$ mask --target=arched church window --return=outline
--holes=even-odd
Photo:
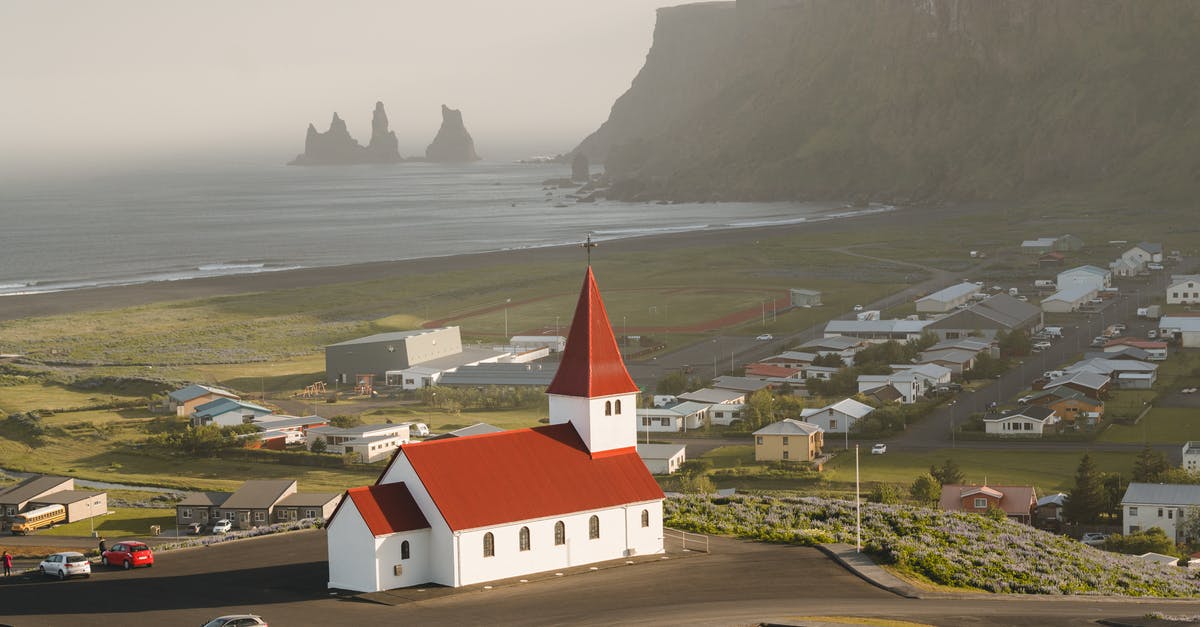
[[[410,558],[410,542],[406,540],[401,543],[401,560]]]
[[[592,515],[589,520],[589,539],[598,539],[600,536],[600,522],[597,515]]]
[[[494,548],[494,536],[490,531],[483,536],[483,557],[492,557],[495,555]]]
[[[615,401],[615,413],[618,415],[622,414],[621,413],[621,402],[619,399]]]
[[[641,513],[641,526],[645,528],[650,526],[649,511],[644,509]]]
[[[554,544],[557,546],[565,544],[565,525],[561,520],[555,523],[554,532]]]
[[[519,551],[526,551],[530,550],[530,531],[528,527],[522,527],[519,532]]]
[[[605,404],[605,415],[608,416],[612,415],[612,402],[610,401],[606,401]]]

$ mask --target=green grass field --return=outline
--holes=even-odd
[[[1200,412],[1195,409],[1156,407],[1148,412],[1137,425],[1112,424],[1100,437],[1101,442],[1126,443],[1175,444],[1181,445],[1188,440],[1200,440]]]
[[[110,508],[109,514],[37,531],[37,536],[63,536],[88,537],[92,535],[93,530],[112,544],[112,541],[135,536],[142,537],[150,535],[150,526],[159,525],[163,531],[175,528],[175,510],[156,508]]]

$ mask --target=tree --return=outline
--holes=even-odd
[[[328,448],[328,444],[325,438],[319,437],[314,441],[310,447],[311,452],[316,453],[323,453],[327,452]]]
[[[812,366],[817,366],[835,368],[841,368],[845,366],[845,363],[840,355],[836,353],[824,353],[817,356],[812,362]]]
[[[1159,482],[1161,477],[1170,467],[1166,457],[1162,452],[1154,449],[1147,444],[1138,454],[1134,462],[1132,478],[1133,482],[1146,482],[1155,483]]]
[[[337,415],[328,419],[328,423],[332,426],[343,428],[348,428],[361,425],[362,423],[361,419],[355,416],[345,415]]]
[[[952,459],[948,459],[939,467],[931,465],[929,474],[938,481],[940,485],[956,485],[964,482],[965,477],[958,465]]]
[[[1007,520],[1008,517],[1005,511],[997,506],[993,505],[988,507],[985,516],[996,521],[1002,521]]]
[[[1186,508],[1179,517],[1177,528],[1178,533],[1186,542],[1195,542],[1200,539],[1200,506],[1193,505]]]
[[[1104,473],[1101,477],[1105,497],[1102,511],[1112,518],[1119,518],[1121,514],[1121,501],[1128,486],[1128,481],[1119,474],[1113,473]]]
[[[660,378],[656,385],[656,394],[677,396],[693,389],[693,381],[682,371],[678,370],[669,373]]]
[[[875,485],[868,498],[871,502],[883,504],[892,504],[899,503],[900,497],[897,490],[893,485],[886,483],[880,483]]]
[[[682,476],[678,478],[679,491],[686,494],[711,494],[716,492],[715,487],[710,478],[704,475],[698,476]]]
[[[935,505],[940,499],[941,491],[941,487],[936,479],[929,474],[921,474],[914,480],[909,489],[909,492],[912,499],[923,505]]]
[[[749,396],[743,409],[743,419],[748,427],[752,429],[760,428],[774,421],[773,412],[773,398],[771,392],[765,388],[755,392]]]
[[[1139,555],[1149,552],[1153,552],[1168,555],[1179,555],[1175,544],[1160,527],[1153,527],[1148,529],[1131,533],[1125,536],[1116,535],[1110,536],[1104,541],[1104,548],[1110,551],[1133,555]]]
[[[1107,499],[1101,477],[1096,468],[1090,454],[1085,453],[1080,462],[1075,475],[1075,484],[1069,493],[1069,497],[1065,507],[1065,514],[1068,519],[1077,523],[1096,523],[1106,506]]]
[[[1010,357],[1028,355],[1032,349],[1032,345],[1029,337],[1023,330],[1015,330],[1009,334],[1003,331],[999,332],[996,338],[1000,351],[1001,357]]]

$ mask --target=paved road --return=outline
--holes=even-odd
[[[272,625],[368,625],[373,624],[600,625],[740,625],[789,620],[808,615],[841,615],[909,619],[937,625],[1089,625],[1101,617],[1145,615],[1148,611],[1200,614],[1200,603],[1103,599],[977,595],[930,599],[901,599],[858,579],[814,549],[712,538],[713,553],[620,566],[524,584],[503,585],[487,591],[477,587],[438,597],[391,606],[332,597],[324,587],[326,575],[324,534],[318,530],[161,554],[154,568],[130,571],[98,569],[91,579],[62,582],[25,578],[0,582],[0,622],[22,625],[115,624],[130,625],[198,624],[220,614],[250,611],[264,616]]]

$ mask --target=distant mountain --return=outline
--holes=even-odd
[[[575,149],[605,166],[612,197],[690,200],[828,198],[887,201],[1011,199],[1043,194],[1104,194],[1147,200],[1194,200],[1200,190],[1200,83],[1200,2],[1177,0],[742,0],[659,8],[652,49],[629,90],[614,103],[608,120]]]
[[[373,113],[372,124],[372,133],[369,144],[364,148],[348,133],[345,122],[335,112],[331,121],[329,130],[324,133],[318,132],[314,125],[310,124],[307,130],[304,152],[287,165],[317,166],[322,165],[342,165],[372,163],[393,163],[403,161],[398,151],[398,142],[394,132],[390,131],[388,119],[382,102],[377,102]]]
[[[472,137],[466,129],[463,120],[461,111],[449,108],[443,104],[441,109],[443,121],[432,143],[426,148],[426,161],[451,163],[477,161],[481,158],[476,154]]]

